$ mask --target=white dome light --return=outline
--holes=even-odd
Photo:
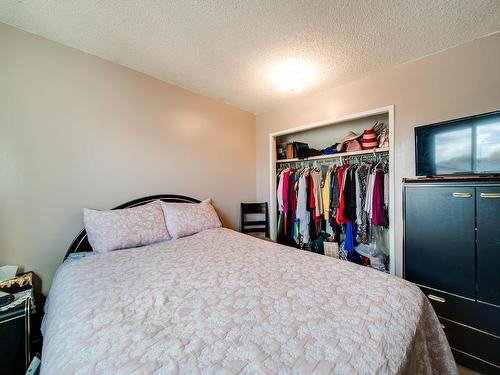
[[[273,78],[277,84],[277,88],[279,91],[290,92],[297,92],[303,89],[312,79],[312,70],[310,66],[303,61],[295,60],[289,60],[287,61],[276,65],[273,70]]]

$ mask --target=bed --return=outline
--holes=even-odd
[[[419,289],[405,280],[347,262],[283,246],[223,228],[214,228],[189,236],[142,247],[97,254],[91,253],[83,231],[74,241],[68,252],[87,252],[88,256],[63,263],[56,272],[46,306],[41,374],[174,374],[178,373],[265,374],[457,374],[456,366],[445,336],[433,309]],[[143,204],[153,198],[174,201],[199,202],[189,197],[155,196],[120,205]]]

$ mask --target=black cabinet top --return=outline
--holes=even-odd
[[[456,177],[439,177],[407,178],[403,178],[402,181],[404,185],[455,185],[471,186],[486,185],[500,185],[500,176],[458,176]]]

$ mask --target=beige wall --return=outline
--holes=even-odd
[[[268,151],[269,133],[345,115],[394,104],[395,108],[395,167],[396,189],[395,193],[396,231],[396,272],[401,275],[402,259],[402,208],[401,178],[414,175],[414,145],[413,127],[443,120],[500,109],[500,33],[406,64],[372,75],[364,79],[288,102],[269,112],[257,116],[257,182],[257,200],[269,200],[269,160]]]
[[[238,227],[239,202],[255,200],[255,116],[249,113],[184,90],[123,67],[16,29],[0,24],[0,264],[18,264],[41,275],[46,293],[53,273],[62,260],[67,247],[82,226],[81,207],[105,209],[138,197],[160,193],[176,193],[200,198],[212,197],[225,223],[230,227]]]
[[[257,130],[253,115],[84,53],[0,24],[0,263],[18,264],[42,276],[46,293],[53,273],[61,261],[68,244],[81,227],[81,207],[108,208],[139,196],[160,193],[177,193],[202,198],[212,196],[223,219],[228,226],[236,228],[240,201],[254,201],[256,190],[258,200],[268,200],[269,179],[268,138],[269,133],[326,119],[394,104],[396,127],[396,213],[397,273],[401,271],[402,220],[401,215],[401,177],[414,175],[413,126],[467,115],[500,109],[500,33],[414,62],[399,66],[346,85],[290,101],[269,112],[257,116]]]

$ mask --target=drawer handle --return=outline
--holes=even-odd
[[[432,294],[428,294],[427,297],[432,300],[440,303],[444,303],[446,302],[445,298],[444,298],[437,296],[436,296]]]
[[[472,193],[464,192],[455,192],[451,195],[453,195],[453,197],[460,198],[468,198],[472,197]]]
[[[481,193],[480,196],[482,198],[500,198],[500,193]]]

